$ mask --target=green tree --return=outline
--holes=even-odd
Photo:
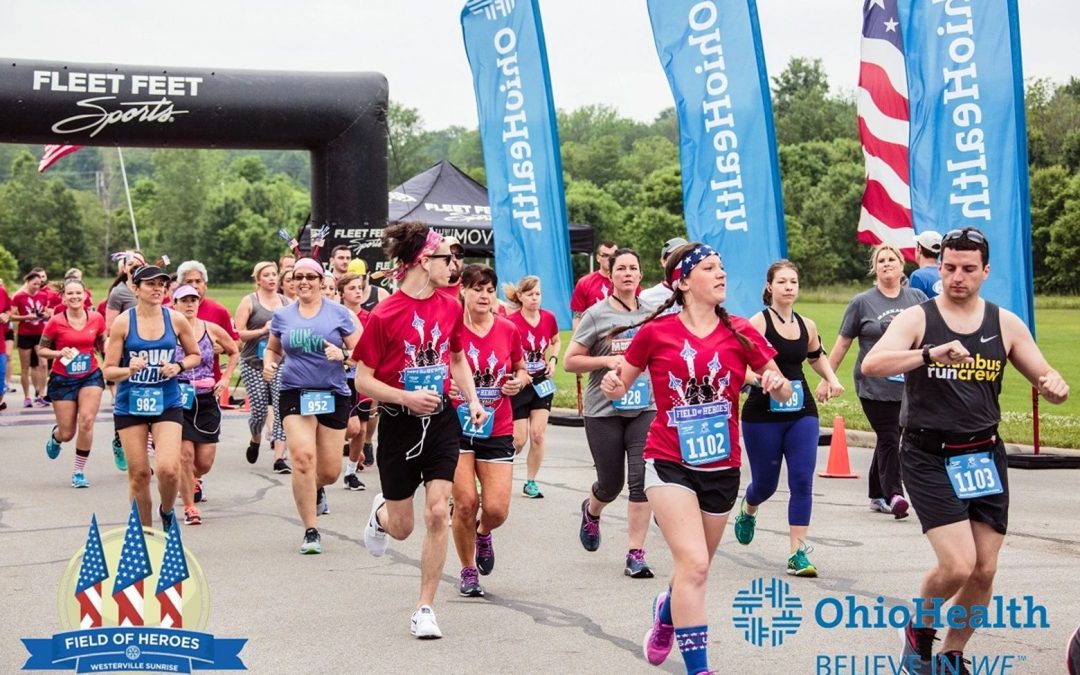
[[[838,138],[857,139],[857,116],[855,104],[851,98],[830,95],[828,79],[820,59],[808,59],[796,57],[790,59],[786,68],[780,75],[773,77],[772,93],[777,142],[782,145],[817,140],[829,141]]]
[[[1076,199],[1079,195],[1069,193],[1069,174],[1062,166],[1051,166],[1033,171],[1030,180],[1032,235],[1032,252],[1034,285],[1036,292],[1043,292],[1050,280],[1051,272],[1049,267],[1047,250],[1051,237],[1051,226],[1064,214],[1066,201],[1070,198]]]
[[[0,280],[3,280],[10,296],[12,295],[18,284],[14,283],[19,277],[19,267],[18,262],[15,257],[5,248],[0,245]]]
[[[1065,199],[1061,213],[1052,223],[1049,228],[1049,241],[1046,248],[1046,261],[1047,275],[1043,291],[1050,292],[1074,294],[1080,292],[1080,228],[1080,173],[1070,177],[1064,192]]]
[[[205,150],[158,150],[153,155],[155,194],[151,207],[149,222],[137,221],[144,252],[151,256],[166,254],[173,260],[182,261],[194,257],[197,244],[192,234],[200,229],[208,197],[217,175],[217,166],[221,156],[213,157]]]
[[[418,110],[391,101],[387,119],[389,138],[389,187],[399,185],[420,172],[428,168],[438,160],[426,153],[427,143],[423,120]]]

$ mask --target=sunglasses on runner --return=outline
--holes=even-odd
[[[298,274],[294,273],[292,277],[294,281],[313,281],[320,280],[323,278],[321,275],[313,274]]]
[[[965,240],[969,241],[977,245],[986,245],[988,240],[979,232],[975,230],[969,230],[955,229],[946,233],[942,239],[943,242]]]
[[[440,259],[444,260],[449,265],[451,260],[455,258],[460,259],[464,258],[463,254],[460,258],[457,258],[457,254],[451,254],[433,254],[428,256],[428,258],[433,259]]]

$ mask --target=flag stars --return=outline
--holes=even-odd
[[[898,24],[894,17],[890,17],[889,20],[885,21],[884,24],[886,32],[896,32]]]

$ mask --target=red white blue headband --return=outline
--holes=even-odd
[[[720,256],[712,247],[706,244],[699,244],[683,256],[673,270],[670,284],[673,285],[683,278],[688,276],[692,270],[706,258],[712,255]]]

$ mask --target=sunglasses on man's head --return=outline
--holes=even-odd
[[[945,234],[942,240],[944,242],[966,240],[978,245],[983,245],[987,244],[986,236],[975,230],[954,229]]]

